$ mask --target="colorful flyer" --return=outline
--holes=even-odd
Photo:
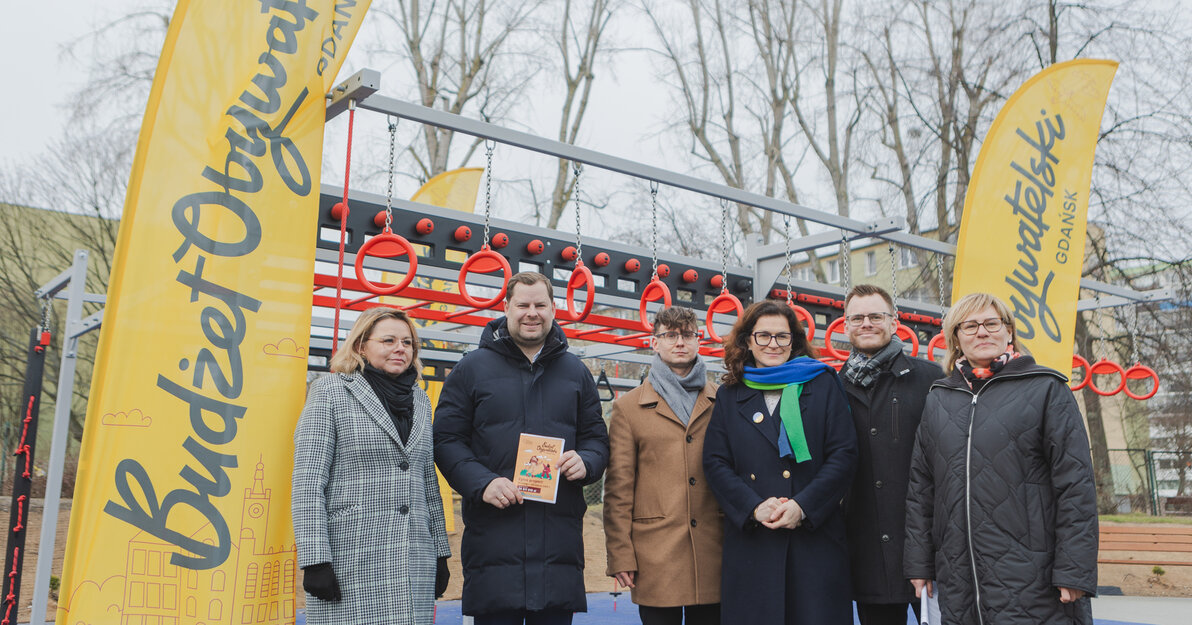
[[[520,436],[513,483],[526,500],[538,501],[546,503],[555,503],[557,495],[559,474],[558,467],[563,453],[565,440],[561,438],[546,437],[523,433]]]

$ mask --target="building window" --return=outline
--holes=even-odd
[[[875,275],[877,272],[877,268],[876,251],[867,251],[865,254],[865,259],[866,275],[871,276]]]
[[[827,270],[827,281],[830,283],[836,283],[840,281],[840,265],[839,260],[829,260]]]
[[[900,247],[899,260],[900,268],[909,268],[918,266],[918,262],[913,250],[907,247]]]
[[[212,573],[211,590],[214,591],[223,591],[225,586],[225,572],[218,570]]]
[[[244,593],[244,598],[247,599],[255,598],[256,594],[256,586],[258,578],[258,565],[255,563],[250,563],[246,570],[246,583]]]

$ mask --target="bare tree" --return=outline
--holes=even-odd
[[[598,56],[606,56],[607,52],[602,45],[602,37],[613,15],[613,7],[610,0],[589,0],[586,11],[571,0],[565,0],[554,43],[559,52],[564,86],[564,95],[557,138],[561,142],[575,145],[586,112],[596,74],[594,69]],[[576,178],[569,173],[568,161],[561,159],[557,163],[547,227],[557,228],[563,212],[573,193]]]
[[[390,23],[400,35],[398,47],[394,49],[386,31],[373,46],[372,52],[380,59],[397,58],[405,64],[404,71],[398,71],[398,84],[413,82],[417,100],[423,106],[456,114],[467,114],[488,121],[502,119],[517,101],[536,70],[536,60],[528,53],[522,53],[514,48],[519,35],[526,32],[529,18],[541,4],[541,0],[381,0],[373,3],[369,12]],[[407,149],[423,181],[469,160],[479,144],[478,140],[470,141],[462,155],[452,158],[455,130],[425,125],[420,128],[421,141]]]

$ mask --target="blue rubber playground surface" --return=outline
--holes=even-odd
[[[1093,608],[1095,625],[1187,625],[1192,611],[1192,599],[1108,596],[1094,599]],[[573,625],[636,625],[640,623],[636,606],[630,600],[627,593],[615,598],[608,593],[593,593],[588,595],[588,612],[575,614]],[[435,625],[464,625],[460,601],[438,601]],[[297,625],[305,625],[305,614],[300,610],[297,616]],[[916,625],[912,617],[908,615],[908,625]]]

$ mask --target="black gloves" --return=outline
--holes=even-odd
[[[450,572],[448,568],[447,561],[448,557],[439,557],[437,560],[437,565],[435,581],[435,598],[441,598],[447,588],[450,578]]]
[[[325,601],[340,601],[342,597],[338,582],[333,569],[331,563],[322,563],[304,567],[303,587],[305,591],[318,599]]]

